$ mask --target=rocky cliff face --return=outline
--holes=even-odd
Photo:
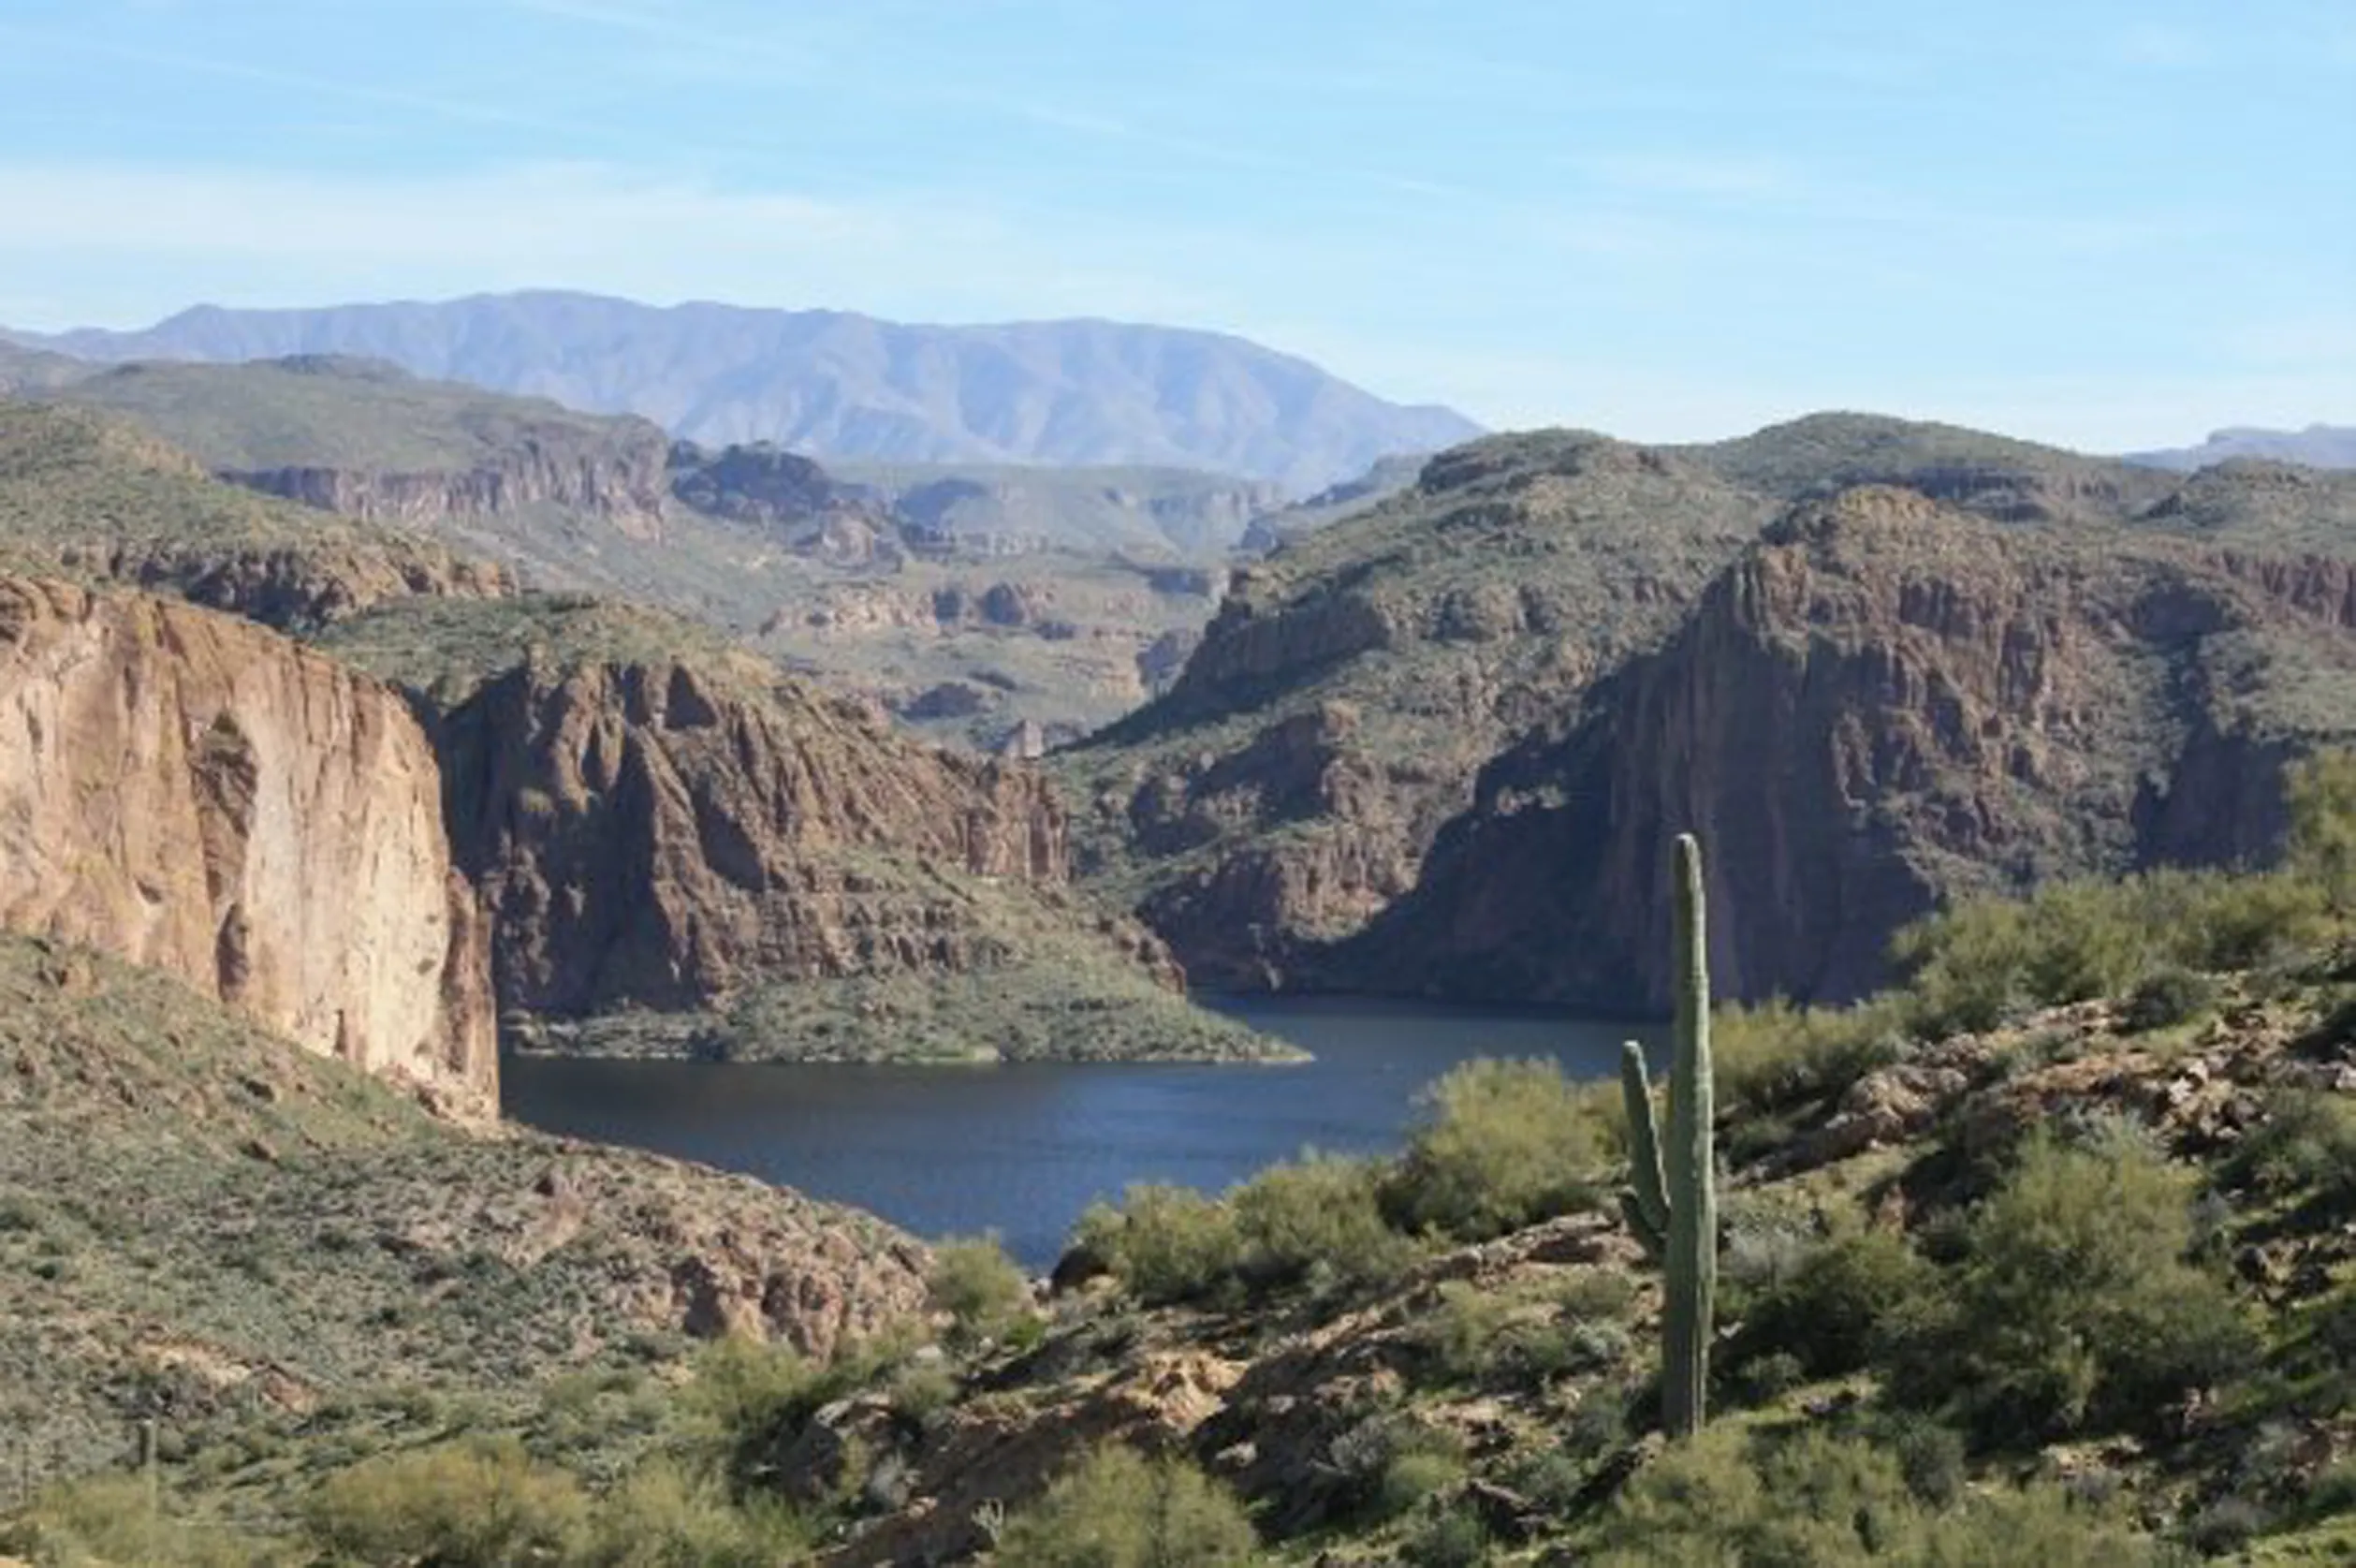
[[[1470,800],[1478,768],[1515,734],[1579,693],[1601,668],[1668,634],[1686,602],[1770,515],[1771,506],[1686,462],[1595,435],[1553,432],[1489,441],[1432,460],[1414,490],[1237,572],[1218,614],[1165,695],[1059,761],[1087,808],[1077,817],[1082,872],[1138,909],[1182,956],[1191,976],[1225,989],[1322,985],[1322,956],[1413,886],[1432,836]]]
[[[1799,508],[1712,584],[1676,637],[1603,681],[1582,722],[1513,748],[1484,774],[1476,805],[1443,834],[1421,887],[1361,942],[1355,961],[1437,989],[1651,1009],[1666,1000],[1663,845],[1690,828],[1710,846],[1715,972],[1728,995],[1848,998],[1882,984],[1894,931],[1944,896],[2164,861],[2223,864],[2265,854],[2281,828],[2280,764],[2320,734],[2356,732],[2356,699],[2317,706],[2300,700],[2290,680],[2356,693],[2356,642],[2338,615],[2332,564],[2268,570],[2153,536],[2022,535],[1954,513],[1911,491],[1867,488]]]
[[[400,696],[262,629],[168,601],[18,578],[0,578],[0,926],[86,944],[171,973],[314,1050],[421,1087],[468,1113],[496,1108],[496,1074],[484,937],[471,893],[453,871],[443,828],[434,755]]]
[[[2188,479],[1974,432],[1857,415],[1822,415],[1710,447],[1648,449],[1568,431],[1492,438],[1429,459],[1412,490],[1286,545],[1243,572],[1182,670],[1157,702],[1057,758],[1085,804],[1075,818],[1081,876],[1146,915],[1197,978],[1228,988],[1436,988],[1502,996],[1646,997],[1646,986],[1617,987],[1610,950],[1577,960],[1544,950],[1566,901],[1613,909],[1621,890],[1663,887],[1656,867],[1564,860],[1568,841],[1478,857],[1509,894],[1426,863],[1443,825],[1472,808],[1456,839],[1508,835],[1502,824],[1537,809],[1606,816],[1617,833],[1671,832],[1669,802],[1639,819],[1624,800],[1643,781],[1567,760],[1577,744],[1678,765],[1705,751],[1741,780],[1772,764],[1822,774],[1836,742],[1869,757],[1761,828],[1753,899],[1797,901],[1824,853],[1853,857],[1822,878],[1855,915],[1854,939],[1765,935],[1744,983],[1843,990],[1878,970],[1880,934],[1942,890],[2098,865],[2265,854],[2280,830],[2275,770],[2289,751],[2347,721],[2356,700],[2331,683],[2333,628],[2350,623],[2356,479],[2272,464],[2231,463]],[[1725,606],[1780,604],[1776,555],[1738,587],[1705,588],[1775,517],[1878,485],[1866,512],[1899,518],[1910,495],[1941,520],[1924,545],[1904,593],[2011,624],[2045,668],[2100,692],[2084,734],[2063,727],[2030,748],[2019,766],[2097,769],[2102,791],[2060,813],[2101,824],[2084,843],[2061,824],[1920,837],[1917,768],[1952,782],[1967,749],[1885,734],[1892,713],[1977,695],[1968,721],[2011,723],[1984,669],[1904,662],[1838,696],[1820,660],[1802,696],[1772,688],[1748,646],[1783,647],[1819,612],[1858,642],[1857,659],[1899,657],[1866,626],[1914,622],[1859,599],[1789,607],[1738,634]],[[1960,811],[2093,786],[2060,776],[2024,783],[1991,744],[1970,766],[2008,782],[1967,789]],[[1687,707],[1621,676],[1676,638]],[[2198,611],[2126,583],[2129,559],[2197,585]],[[1367,940],[1414,887],[1413,942]],[[1727,809],[1782,810],[1744,784],[1714,783]],[[1838,728],[1804,743],[1786,730],[1838,711]],[[2056,565],[2070,540],[2119,563]],[[2101,727],[2113,722],[2169,727],[2169,739]],[[1856,820],[1835,833],[1811,814],[1818,806]],[[2012,600],[1974,597],[2018,579]]]
[[[453,711],[443,725],[452,819],[465,862],[479,879],[495,919],[495,971],[504,1005],[572,1016],[626,1004],[660,1009],[695,1007],[744,982],[902,970],[964,970],[994,960],[937,900],[907,895],[882,865],[860,866],[861,854],[914,857],[979,877],[1053,885],[1067,875],[1063,813],[1040,777],[997,762],[934,752],[894,738],[871,711],[787,681],[756,695],[687,662],[652,662],[510,669]]]
[[[465,516],[511,516],[535,506],[557,507],[606,520],[631,538],[651,542],[663,537],[663,509],[667,490],[666,442],[649,425],[629,440],[593,440],[528,434],[464,468],[421,472],[300,465],[258,469],[223,469],[220,477],[244,487],[364,521],[425,526]]]

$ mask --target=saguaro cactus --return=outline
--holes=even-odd
[[[1632,1187],[1622,1195],[1623,1210],[1637,1238],[1663,1268],[1665,1282],[1662,1381],[1663,1427],[1672,1439],[1691,1435],[1704,1423],[1709,1345],[1713,1331],[1717,1234],[1705,910],[1700,846],[1690,833],[1676,840],[1673,1056],[1670,1085],[1669,1134],[1665,1146],[1659,1136],[1645,1056],[1634,1041],[1624,1045],[1621,1077],[1631,1131]]]

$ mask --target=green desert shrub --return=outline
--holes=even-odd
[[[310,1498],[305,1519],[317,1543],[334,1559],[370,1564],[433,1563],[442,1568],[504,1568],[534,1561],[578,1561],[590,1540],[591,1503],[570,1474],[535,1463],[513,1439],[446,1444],[370,1459],[329,1476]]]
[[[0,1554],[21,1555],[44,1568],[105,1568],[133,1562],[152,1568],[254,1568],[300,1561],[287,1544],[254,1536],[224,1525],[195,1523],[176,1517],[172,1500],[163,1495],[152,1510],[149,1485],[141,1475],[121,1474],[88,1478],[46,1488],[12,1516],[0,1516]]]
[[[2214,973],[2274,962],[2283,952],[2316,948],[2331,934],[2325,889],[2315,877],[2297,872],[2237,873],[2164,870],[2115,880],[2054,883],[2023,900],[1984,899],[1968,901],[1909,925],[1894,940],[1893,956],[1906,980],[1901,1005],[1910,1031],[1928,1037],[1993,1028],[2027,1009],[2101,998],[2126,998],[2155,978],[2183,993],[2190,983],[2176,972]]]
[[[779,1501],[755,1492],[739,1507],[716,1483],[695,1477],[671,1464],[657,1462],[639,1470],[596,1503],[583,1562],[590,1568],[764,1568],[798,1559],[812,1543],[798,1518]]]
[[[1257,1536],[1246,1513],[1230,1493],[1184,1459],[1174,1457],[1149,1458],[1122,1444],[1100,1446],[1052,1484],[1037,1502],[1009,1519],[997,1543],[997,1561],[1032,1568],[1240,1568],[1262,1561]]]
[[[2271,1196],[2312,1194],[2330,1207],[2340,1209],[2356,1209],[2356,1106],[2341,1095],[2308,1090],[2279,1090],[2268,1098],[2264,1121],[2242,1138],[2221,1169],[2228,1185]]]
[[[1553,1062],[1479,1059],[1457,1065],[1421,1094],[1422,1120],[1384,1185],[1383,1206],[1395,1224],[1412,1233],[1435,1233],[1469,1241],[1488,1238],[1545,1218],[1593,1206],[1602,1200],[1609,1141],[1593,1096],[1582,1093]]]
[[[2156,935],[2155,945],[2162,961],[2206,974],[2245,969],[2274,961],[2280,954],[2319,946],[2330,935],[2327,897],[2319,883],[2295,872],[2241,873],[2158,870],[2130,880],[2127,887],[2137,915]]]
[[[1594,1562],[1611,1565],[1733,1563],[1824,1568],[1871,1561],[1909,1545],[1921,1513],[1894,1460],[1868,1445],[1813,1432],[1770,1446],[1735,1427],[1722,1424],[1669,1450],[1625,1488],[1603,1521]]]
[[[937,1245],[927,1279],[928,1304],[933,1311],[947,1313],[951,1319],[950,1340],[958,1345],[969,1346],[1001,1339],[1017,1320],[1032,1313],[1032,1300],[1030,1282],[993,1233],[978,1238],[951,1239]]]
[[[1962,1506],[1927,1523],[1917,1560],[1924,1568],[2016,1568],[2028,1563],[2042,1568],[2173,1568],[2182,1559],[2164,1545],[2140,1532],[2106,1507],[2077,1501],[2056,1485],[2041,1484],[2023,1487],[1998,1487],[1971,1496]]]
[[[1844,1008],[1795,1006],[1778,998],[1755,1005],[1727,1004],[1717,1009],[1712,1018],[1712,1047],[1719,1106],[1741,1117],[1761,1117],[1837,1095],[1866,1074],[1895,1060],[1903,1044],[1902,1019],[1895,1004],[1885,998]]]
[[[2056,1487],[1992,1487],[1944,1508],[1925,1502],[1910,1485],[1895,1457],[1872,1442],[1813,1429],[1780,1437],[1722,1425],[1674,1448],[1635,1478],[1604,1517],[1593,1562],[1610,1568],[1685,1568],[1691,1564],[1742,1564],[1746,1568],[1837,1568],[1894,1562],[1929,1568],[2154,1568],[2171,1560],[2160,1546],[2097,1509],[2073,1502]]]
[[[2091,1428],[2148,1427],[2184,1395],[2243,1371],[2256,1356],[2258,1339],[2225,1283],[2184,1261],[2194,1241],[2190,1180],[2130,1130],[2114,1126],[2079,1148],[2034,1135],[1999,1189],[1972,1214],[1963,1236],[1964,1256],[1891,1327],[1894,1392],[1904,1403],[1951,1408],[1985,1439],[2017,1441]]]
[[[2356,914],[2356,751],[2337,750],[2316,754],[2292,766],[2286,774],[2286,798],[2290,815],[2290,863],[2293,871],[2319,887],[2334,911],[2343,916]]]
[[[2197,972],[2173,964],[2149,974],[2135,986],[2121,1014],[2120,1022],[2129,1033],[2141,1033],[2177,1026],[2193,1020],[2212,1006],[2217,992],[2214,983]]]
[[[1731,1370],[1758,1356],[1790,1355],[1808,1378],[1840,1376],[1866,1367],[1890,1326],[1909,1319],[1919,1298],[1937,1286],[1935,1273],[1901,1235],[1889,1229],[1851,1227],[1815,1242],[1782,1276],[1762,1288],[1745,1312],[1730,1356]]]
[[[1119,1208],[1097,1204],[1083,1214],[1075,1234],[1077,1245],[1104,1258],[1115,1276],[1142,1301],[1155,1305],[1207,1297],[1236,1279],[1245,1258],[1245,1242],[1231,1204],[1189,1189],[1157,1183],[1131,1185]]]
[[[1405,1559],[1419,1568],[1477,1568],[1495,1560],[1492,1534],[1478,1513],[1461,1502],[1453,1506],[1439,1508],[1418,1522],[1405,1539]]]
[[[1247,1280],[1256,1287],[1281,1287],[1304,1282],[1374,1282],[1395,1277],[1412,1257],[1413,1244],[1388,1226],[1377,1198],[1381,1168],[1370,1161],[1311,1152],[1298,1161],[1270,1167],[1228,1195],[1243,1247],[1242,1267]]]
[[[883,1385],[910,1361],[921,1340],[920,1327],[903,1322],[841,1349],[830,1361],[819,1362],[783,1345],[768,1344],[733,1334],[708,1346],[695,1361],[695,1375],[682,1391],[680,1405],[716,1461],[741,1483],[757,1474],[777,1446],[790,1440],[822,1406],[863,1389]]]

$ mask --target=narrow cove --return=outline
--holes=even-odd
[[[1610,1074],[1628,1025],[1532,1011],[1459,1006],[1401,999],[1247,997],[1212,1000],[1219,1010],[1307,1048],[1317,1059],[1304,1065],[1130,1065],[1037,1063],[981,1067],[743,1064],[513,1059],[503,1066],[505,1114],[533,1127],[690,1158],[865,1209],[927,1238],[995,1230],[1026,1268],[1046,1268],[1085,1207],[1138,1181],[1174,1182],[1216,1192],[1306,1148],[1357,1153],[1397,1149],[1412,1117],[1417,1091],[1458,1062],[1475,1056],[1554,1057],[1573,1078]]]

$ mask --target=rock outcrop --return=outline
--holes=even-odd
[[[420,1087],[467,1113],[496,1108],[496,1069],[484,934],[471,892],[453,869],[441,818],[438,768],[426,738],[398,694],[260,628],[168,600],[14,577],[0,584],[0,927],[86,944],[175,975],[314,1050]]]
[[[461,468],[418,472],[300,465],[261,469],[223,469],[219,477],[246,488],[361,520],[427,527],[455,517],[512,515],[535,506],[558,507],[606,520],[628,536],[649,542],[662,539],[666,475],[660,434],[650,426],[641,440],[611,446],[545,441],[528,436],[485,461]]]
[[[1216,617],[1169,689],[1154,703],[1057,759],[1083,806],[1076,817],[1081,872],[1130,901],[1180,953],[1191,976],[1226,989],[1328,984],[1321,955],[1414,887],[1424,853],[1445,822],[1470,802],[1478,769],[1518,732],[1570,701],[1604,667],[1669,634],[1687,602],[1773,513],[1773,506],[1681,461],[1598,435],[1554,432],[1488,441],[1431,460],[1414,490],[1237,572]]]
[[[812,1060],[1239,1058],[1289,1052],[1185,999],[1183,975],[1151,932],[1070,888],[1068,823],[1051,781],[1020,762],[939,750],[909,739],[874,707],[829,695],[668,617],[578,597],[528,597],[502,606],[413,600],[340,627],[327,644],[362,667],[407,686],[432,713],[452,843],[487,903],[498,1004],[519,1047],[605,1054]]]
[[[1432,457],[1412,488],[1245,567],[1186,666],[1153,704],[1051,760],[1074,784],[1080,876],[1144,915],[1198,979],[1228,989],[1401,989],[1646,1007],[1663,933],[1649,923],[1572,943],[1604,916],[1657,919],[1658,848],[1676,830],[1722,819],[1743,862],[1713,850],[1714,873],[1759,903],[1757,938],[1727,977],[1740,989],[1841,994],[1877,976],[1889,927],[1948,893],[2104,867],[2262,857],[2279,839],[2281,762],[2356,718],[2340,657],[2355,606],[2356,477],[2245,462],[2185,477],[1945,426],[1822,414],[1715,446],[1650,449],[1567,431],[1499,437]],[[1770,521],[1798,506],[1821,522],[1864,494],[1833,553],[1866,576],[1835,593],[1845,565],[1795,576],[1790,538],[1711,586]],[[1867,571],[1856,548],[1871,512],[1912,542]],[[1847,936],[1795,906],[1829,887]],[[1927,813],[1954,810],[1953,828],[1927,831]]]
[[[498,598],[513,593],[513,580],[499,567],[459,557],[428,543],[397,539],[342,539],[330,536],[313,542],[277,546],[212,546],[185,542],[68,543],[46,553],[39,564],[74,578],[165,593],[279,630],[300,634],[331,624],[388,601],[410,596]]]
[[[1063,813],[1039,775],[993,761],[932,751],[892,736],[869,710],[791,681],[731,687],[727,671],[680,661],[517,667],[488,682],[442,724],[455,834],[495,916],[495,966],[503,1005],[569,1016],[625,1004],[661,1009],[698,1006],[743,982],[901,970],[960,970],[989,959],[929,900],[901,901],[878,867],[863,874],[854,863],[861,851],[911,857],[975,876],[1052,886],[1067,875]]]
[[[2020,534],[1946,510],[1912,491],[1868,488],[1798,508],[1711,585],[1676,637],[1599,685],[1585,722],[1510,750],[1484,774],[1476,805],[1442,835],[1421,887],[1362,942],[1355,961],[1435,989],[1650,1010],[1666,1001],[1662,845],[1689,828],[1710,843],[1715,975],[1728,995],[1846,999],[1884,983],[1889,937],[1944,897],[2160,862],[2234,863],[2268,854],[2282,824],[2281,763],[2319,738],[2356,730],[2356,644],[2308,572],[2230,568],[2183,542],[2152,535]]]

